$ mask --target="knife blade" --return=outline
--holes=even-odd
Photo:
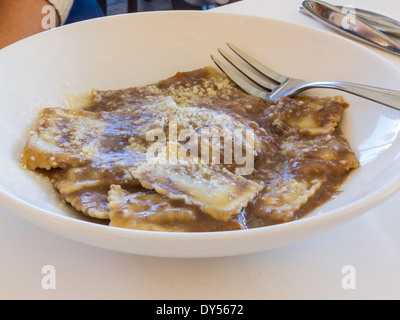
[[[400,22],[396,20],[386,16],[366,10],[360,9],[355,8],[356,15],[360,18],[364,20],[369,24],[379,30],[383,32],[389,33],[400,37]],[[339,10],[343,10],[346,8],[342,6],[338,6]]]
[[[395,54],[400,55],[400,44],[395,41],[387,35],[372,27],[354,14],[342,12],[342,10],[335,6],[325,2],[317,0],[305,0],[302,4],[303,8],[315,19],[343,35],[362,42]]]
[[[400,37],[400,21],[398,21],[389,17],[370,11],[354,7],[344,6],[340,6],[336,5],[337,8],[343,12],[350,9],[354,10],[357,17],[363,20],[371,26],[382,32],[387,33]],[[308,11],[302,7],[299,7],[298,10],[302,13],[309,15]]]

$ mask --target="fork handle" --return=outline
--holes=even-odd
[[[311,82],[306,83],[298,89],[302,91],[313,88],[330,88],[339,90],[356,95],[363,98],[379,103],[400,111],[400,92],[376,87],[358,84],[347,82],[337,82],[333,81],[329,82],[321,81]]]

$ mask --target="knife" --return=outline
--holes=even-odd
[[[400,37],[400,21],[391,18],[377,13],[362,9],[358,8],[352,8],[358,17],[366,22],[371,26],[379,30],[379,31]],[[341,6],[336,6],[340,11],[344,12],[349,9],[349,7]],[[298,10],[303,13],[309,15],[308,11],[302,7],[299,7]]]
[[[400,21],[398,21],[378,13],[358,8],[352,8],[357,16],[368,24],[376,29],[385,33],[389,33],[396,36],[400,37]],[[334,6],[343,12],[349,9],[349,7],[341,6]],[[302,7],[299,7],[298,10],[302,13],[309,15],[308,11]]]
[[[395,41],[387,35],[374,28],[355,15],[344,11],[335,6],[325,2],[317,0],[312,1],[310,0],[305,0],[302,4],[303,8],[307,11],[307,13],[320,22],[340,33],[351,38],[395,54],[400,55],[400,44]]]
[[[366,10],[354,8],[357,16],[361,19],[365,21],[370,25],[383,32],[392,34],[400,37],[400,21],[395,20],[386,16]],[[346,8],[338,5],[339,10],[343,10]]]

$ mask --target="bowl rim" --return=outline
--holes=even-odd
[[[40,225],[62,225],[67,228],[77,228],[83,230],[105,232],[110,235],[126,238],[141,238],[146,239],[150,238],[154,240],[168,239],[172,240],[186,238],[184,239],[199,240],[240,239],[268,234],[291,232],[296,229],[306,227],[313,229],[316,225],[323,223],[327,224],[336,221],[344,215],[348,215],[353,218],[378,205],[388,199],[400,189],[400,172],[393,175],[389,181],[379,188],[373,191],[369,197],[350,203],[342,207],[319,214],[306,216],[296,220],[276,225],[242,230],[210,232],[173,232],[126,229],[103,225],[66,216],[41,208],[22,200],[0,188],[0,205],[12,212]],[[61,26],[47,32],[57,32],[66,28],[77,28],[82,24],[96,23],[100,20],[117,19],[130,15],[188,15],[186,14],[224,16],[266,20],[279,24],[290,25],[325,34],[330,37],[338,38],[361,48],[368,54],[392,66],[400,73],[400,69],[391,62],[372,50],[350,40],[323,30],[291,22],[244,14],[217,12],[200,12],[188,10],[172,11],[167,10],[160,12],[150,12],[130,13],[113,16],[108,16]],[[18,48],[25,42],[37,37],[46,37],[46,32],[42,32],[12,44],[0,50],[0,56]],[[42,223],[37,221],[43,219]]]

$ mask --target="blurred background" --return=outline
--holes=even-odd
[[[106,15],[112,15],[130,12],[160,11],[161,10],[205,10],[210,8],[213,6],[205,6],[201,7],[189,5],[183,0],[98,0],[98,1]]]

